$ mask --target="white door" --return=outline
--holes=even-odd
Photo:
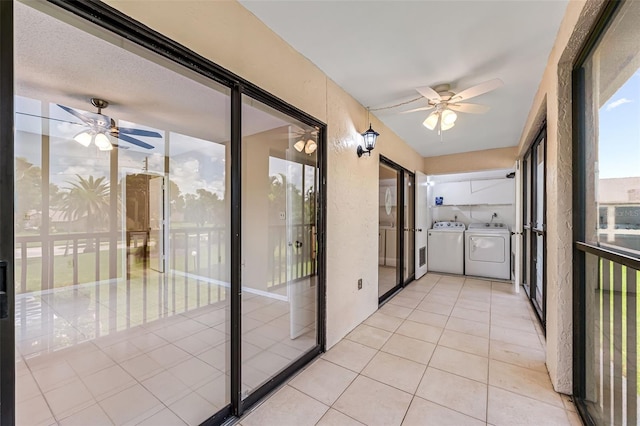
[[[415,177],[416,182],[415,197],[415,266],[415,278],[416,280],[423,276],[427,271],[427,237],[429,225],[428,210],[428,188],[427,175],[417,171]]]

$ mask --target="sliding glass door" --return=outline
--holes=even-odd
[[[546,134],[546,128],[543,128],[529,150],[525,154],[523,162],[523,248],[523,284],[526,292],[544,328],[546,320],[546,296],[545,261],[546,225],[545,192],[546,170],[545,166]]]
[[[415,278],[415,175],[402,167],[381,156],[379,170],[379,251],[378,262],[379,266],[378,285],[379,302],[381,303]]]
[[[317,315],[318,303],[317,223],[318,179],[318,129],[288,117],[256,100],[243,95],[242,184],[242,296],[241,303],[242,319],[242,399],[246,398],[250,393],[285,370],[291,363],[316,347],[318,339]]]
[[[400,189],[400,171],[393,168],[381,161],[379,168],[379,242],[378,295],[381,300],[387,294],[398,288],[401,282],[399,271],[400,261],[400,251],[399,242],[401,233],[398,215],[398,207],[397,202]]]
[[[324,234],[323,124],[145,28],[129,21],[114,10],[86,2],[59,2],[74,15],[48,3],[0,2],[1,41],[0,142],[0,193],[7,202],[0,203],[0,417],[1,424],[57,424],[217,424],[232,415],[239,415],[321,352],[323,343],[324,248],[320,236]],[[118,35],[73,14],[104,22],[126,22],[136,28],[117,27]],[[132,31],[141,45],[128,40]],[[176,50],[154,50],[162,44]]]

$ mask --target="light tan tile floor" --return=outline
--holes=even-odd
[[[513,293],[511,284],[458,277],[429,274],[410,285],[256,408],[239,420],[241,425],[281,426],[330,425],[581,425],[580,420],[569,397],[557,393],[553,390],[544,361],[544,337],[525,295]]]
[[[161,318],[150,318],[141,324],[130,321],[130,327],[117,322],[112,328],[108,316],[102,319],[95,313],[114,306],[111,300],[82,297],[88,290],[79,289],[77,298],[73,290],[63,289],[54,293],[28,297],[31,302],[17,312],[16,413],[18,426],[39,426],[74,425],[89,426],[130,424],[163,425],[198,425],[229,403],[229,318],[228,299],[173,312],[168,307]],[[315,296],[308,297],[306,308],[312,315],[298,315],[296,321],[292,322],[289,303],[276,298],[245,292],[242,299],[243,392],[247,394],[315,345]],[[367,343],[391,334],[378,328],[371,327],[361,335]],[[294,338],[290,336],[292,323],[298,326],[305,325],[307,331]],[[144,302],[144,306],[158,304],[157,293],[149,291],[150,296]],[[135,307],[129,311],[132,318],[140,312]],[[74,328],[83,324],[84,334]],[[307,291],[315,295],[315,286]],[[341,368],[327,361],[329,367]],[[204,286],[201,294],[208,294]]]

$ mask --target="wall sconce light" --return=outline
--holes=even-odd
[[[364,149],[360,144],[357,148],[357,154],[359,158],[366,152],[370,157],[370,153],[375,147],[376,141],[379,134],[372,129],[371,122],[368,130],[361,134],[364,139]],[[369,107],[367,107],[367,121],[369,121],[369,117],[370,111]]]
[[[361,134],[364,140],[364,150],[362,145],[357,146],[357,154],[359,158],[366,153],[370,155],[370,153],[375,147],[376,141],[379,133],[373,130],[370,123],[369,129],[365,132]]]

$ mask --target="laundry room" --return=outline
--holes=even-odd
[[[515,173],[512,168],[487,171],[439,175],[432,175],[428,177],[429,187],[429,209],[431,213],[431,222],[446,221],[458,221],[463,223],[467,226],[472,223],[487,222],[491,223],[496,222],[503,223],[511,229],[515,226]]]
[[[428,223],[430,224],[428,250],[428,269],[433,272],[439,272],[506,280],[513,279],[515,265],[513,261],[515,250],[512,233],[516,228],[516,186],[514,169],[499,169],[487,171],[428,176]]]

